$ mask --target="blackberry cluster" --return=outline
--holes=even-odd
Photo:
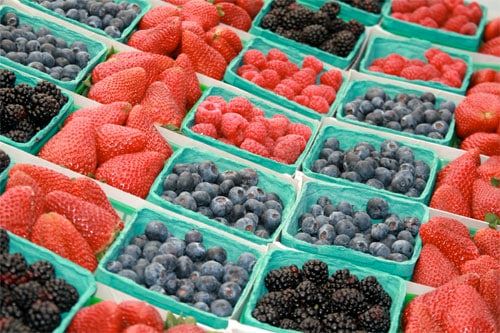
[[[328,277],[328,265],[320,260],[309,260],[299,269],[296,265],[282,267],[270,271],[265,278],[265,285],[269,292],[261,297],[252,313],[253,317],[260,321],[279,328],[297,330],[303,332],[349,332],[353,331],[368,332],[387,332],[390,327],[390,314],[391,298],[379,283],[375,277],[369,276],[360,280],[347,269],[339,270]]]
[[[29,141],[39,131],[49,124],[52,119],[58,114],[62,106],[66,104],[68,100],[55,85],[46,81],[41,81],[34,87],[24,84],[15,85],[16,78],[14,73],[4,69],[0,69],[0,135],[4,135],[14,141],[23,143]]]
[[[343,57],[348,56],[353,49],[358,39],[364,31],[364,26],[356,20],[344,21],[336,16],[340,11],[340,6],[335,2],[327,2],[318,11],[314,11],[303,5],[291,0],[275,0],[271,6],[271,10],[262,18],[261,27],[272,31],[286,38],[315,47],[317,47],[329,53]]]
[[[53,265],[46,261],[41,260],[29,265],[22,254],[18,253],[8,254],[9,237],[5,230],[0,228],[0,332],[51,332],[61,324],[61,314],[69,310],[77,301],[79,296],[77,290],[63,279],[55,278]]]
[[[384,1],[382,0],[339,0],[350,5],[368,12],[376,14],[380,14],[381,12],[382,6]]]

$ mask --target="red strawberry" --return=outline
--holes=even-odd
[[[481,254],[488,255],[500,261],[500,231],[490,228],[484,228],[477,231],[473,238],[473,240],[478,248]]]
[[[179,16],[180,12],[177,8],[170,6],[162,6],[156,7],[151,9],[144,15],[139,23],[139,30],[143,30],[152,28],[161,24],[173,16]]]
[[[98,163],[101,164],[110,159],[116,156],[125,154],[138,152],[144,150],[147,140],[146,134],[140,130],[123,126],[110,124],[106,124],[97,129],[96,133],[97,143],[97,153]]]
[[[498,305],[500,301],[500,292],[498,286],[498,281],[500,281],[500,269],[495,270],[491,270],[481,276],[480,281],[479,291],[482,297],[487,304],[489,308],[491,313],[497,318],[497,328],[500,323],[499,317],[500,311]]]
[[[137,325],[130,326],[121,332],[124,333],[157,333],[160,332],[156,329],[150,326],[142,324],[135,324]]]
[[[128,41],[128,45],[142,51],[158,54],[169,54],[176,49],[180,42],[181,34],[181,20],[177,17],[169,17],[161,24],[149,29],[142,30],[138,30],[131,35]]]
[[[500,97],[500,83],[496,82],[483,82],[485,83],[480,83],[475,86],[467,91],[467,96],[479,93],[493,94],[494,95]]]
[[[73,319],[68,329],[68,333],[88,333],[92,332],[109,333],[117,333],[121,332],[121,317],[116,303],[112,301],[103,301],[96,304],[80,309]]]
[[[149,192],[150,188],[158,174],[164,166],[165,156],[159,153],[150,151],[142,152],[117,156],[107,161],[98,168],[96,174],[97,179],[117,188],[124,191],[140,197],[145,198]]]
[[[187,20],[194,21],[200,24],[206,32],[219,24],[219,16],[217,10],[215,6],[209,3],[202,0],[191,0],[182,6],[181,12],[181,16],[182,20]]]
[[[118,308],[121,316],[122,326],[124,328],[138,324],[142,324],[147,325],[153,328],[157,331],[162,331],[163,327],[163,322],[159,313],[155,308],[148,304],[144,302],[133,300],[124,301],[118,305]]]
[[[109,201],[106,195],[99,185],[95,181],[88,178],[83,177],[79,177],[73,180],[73,187],[72,191],[67,191],[72,194],[86,201],[94,204],[107,211],[118,219],[119,217]]]
[[[500,179],[500,156],[491,156],[487,161],[480,166],[477,170],[479,177],[487,181],[491,181],[492,178],[495,178]]]
[[[489,21],[485,28],[484,35],[483,37],[484,41],[488,41],[496,37],[500,37],[500,18],[496,17],[498,18],[492,19],[494,20]]]
[[[495,81],[496,71],[495,71],[491,69],[484,69],[476,71],[472,74],[471,80],[470,87],[472,87],[478,84],[488,82],[493,82]]]
[[[242,8],[248,13],[251,18],[253,18],[258,14],[260,10],[263,6],[264,2],[263,0],[236,0],[235,3],[238,6]]]
[[[66,217],[54,212],[41,215],[34,224],[32,234],[30,240],[36,244],[44,247],[69,260],[93,272],[97,267],[97,260],[89,244],[75,227]]]
[[[438,209],[460,215],[470,217],[471,215],[469,204],[464,198],[459,189],[447,184],[443,184],[438,187],[434,192],[431,200],[429,206],[432,208]]]
[[[187,30],[195,34],[199,37],[201,38],[205,38],[205,32],[200,24],[194,21],[182,21],[181,24],[181,29],[183,30]]]
[[[10,231],[22,237],[28,238],[30,236],[35,219],[35,211],[36,207],[34,190],[28,186],[17,186],[7,190],[4,194],[0,195],[0,227]]]
[[[179,67],[183,68],[186,76],[186,99],[187,104],[186,106],[189,110],[197,101],[201,97],[201,92],[200,85],[198,79],[191,62],[186,54],[181,54],[176,58],[176,63]]]
[[[73,113],[66,119],[65,124],[69,123],[73,118],[81,117],[85,117],[91,119],[93,123],[94,129],[106,124],[124,125],[127,119],[129,111],[133,108],[129,103],[125,102],[114,102],[114,103],[90,107],[83,108],[78,110]]]
[[[481,154],[491,156],[500,155],[500,134],[492,133],[477,132],[467,137],[461,144],[460,148],[464,150],[468,150],[478,148]]]
[[[43,146],[38,155],[42,158],[49,161],[85,175],[94,174],[97,163],[97,159],[95,135],[95,130],[91,119],[83,117],[77,117],[67,124]]]
[[[161,81],[157,81],[149,86],[141,102],[142,106],[151,110],[151,116],[153,117],[153,121],[161,124],[162,126],[167,125],[171,125],[176,127],[180,127],[184,115],[177,104],[174,96],[166,84]]]
[[[482,276],[488,272],[489,270],[493,270],[500,269],[500,262],[496,259],[488,255],[482,255],[477,258],[473,260],[469,260],[461,265],[460,270],[461,274],[474,273]]]
[[[470,135],[477,132],[495,132],[500,122],[500,99],[490,94],[479,93],[477,94],[469,95],[459,104],[455,113],[457,129],[457,133],[460,138],[465,138]]]
[[[432,315],[429,309],[425,303],[422,297],[417,297],[408,304],[404,310],[403,318],[403,322],[404,332],[411,333],[424,333],[428,332],[437,333],[444,333],[444,332],[437,322],[432,318]]]
[[[237,53],[239,53],[242,49],[243,48],[241,40],[237,33],[231,29],[223,27],[216,27],[215,29],[215,33],[220,35],[220,37],[224,39],[235,51]]]
[[[472,217],[479,220],[484,221],[488,213],[495,214],[498,218],[500,215],[500,205],[498,204],[500,201],[500,188],[496,187],[497,185],[492,184],[498,184],[498,181],[496,179],[489,182],[481,179],[477,179],[473,184],[472,195]]]
[[[500,56],[500,36],[490,39],[490,40],[482,45],[479,51],[480,53],[489,54],[497,56]]]
[[[164,70],[159,77],[159,80],[165,83],[169,89],[181,112],[185,115],[186,107],[186,85],[187,79],[185,71],[180,67],[176,67],[178,66]]]
[[[223,56],[218,52],[207,44],[205,41],[189,31],[183,31],[182,36],[182,53],[185,53],[189,58],[195,70],[200,73],[219,80],[223,78],[227,63]]]
[[[470,233],[466,226],[454,219],[439,216],[435,216],[427,223],[432,223],[437,226],[440,226],[448,230],[449,232],[460,235],[463,237],[470,238]]]
[[[35,180],[25,172],[18,170],[10,173],[6,186],[6,190],[20,186],[26,186],[30,187],[33,191],[35,200],[34,217],[35,219],[44,212],[44,194]]]
[[[218,35],[214,33],[207,32],[206,38],[205,39],[208,44],[223,56],[227,63],[231,62],[232,59],[236,57],[238,53],[235,51],[227,41]]]
[[[135,67],[126,69],[111,75],[91,86],[91,87],[88,93],[88,97],[95,100],[100,103],[107,104],[114,102],[128,102],[133,105],[139,103],[143,96],[147,87],[146,83],[147,79],[146,71],[140,67]]]
[[[440,252],[438,248],[431,244],[425,244],[422,249],[419,259],[416,264],[412,279],[414,282],[434,287],[441,286],[459,275],[457,268]]]
[[[23,172],[25,173],[35,180],[41,191],[41,196],[44,196],[49,193],[56,190],[66,191],[73,187],[73,182],[69,177],[64,175],[60,173],[44,167],[28,164],[19,163],[14,165],[10,170],[10,176],[18,172]]]
[[[194,324],[182,324],[170,328],[165,332],[168,333],[203,333],[206,331]]]
[[[213,124],[209,123],[200,123],[191,127],[192,131],[201,135],[209,136],[216,139],[218,138],[218,134],[217,129]]]
[[[220,19],[222,23],[229,25],[241,30],[247,31],[251,28],[252,20],[248,13],[245,10],[234,4],[224,2],[217,5],[217,9],[218,9],[221,17]]]

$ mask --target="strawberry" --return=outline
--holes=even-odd
[[[438,333],[444,333],[444,332],[437,322],[432,318],[432,315],[426,304],[424,302],[422,297],[417,297],[408,304],[404,310],[403,317],[403,322],[404,332],[411,333],[423,333],[427,332]]]
[[[194,21],[182,21],[181,24],[181,29],[183,30],[187,30],[195,34],[199,37],[201,38],[205,38],[205,32],[200,24]]]
[[[227,63],[223,56],[213,48],[208,45],[205,41],[189,31],[182,31],[182,53],[185,53],[189,58],[194,67],[195,71],[213,78],[220,80],[223,78]]]
[[[486,42],[496,37],[500,37],[500,18],[496,17],[498,18],[492,19],[494,20],[489,21],[485,28],[483,38]]]
[[[186,110],[186,83],[187,79],[185,71],[180,67],[177,66],[164,70],[159,77],[159,80],[165,83],[167,87],[168,87],[182,114],[185,114]]]
[[[30,240],[36,244],[46,248],[59,255],[87,269],[92,272],[97,268],[97,260],[89,244],[70,221],[66,217],[54,212],[50,212],[40,216],[34,225]]]
[[[85,175],[94,174],[97,163],[97,159],[95,133],[92,120],[84,117],[77,117],[67,124],[43,146],[38,155],[42,158],[49,161]]]
[[[65,124],[69,123],[73,118],[81,117],[85,117],[91,119],[93,123],[94,129],[106,124],[124,125],[127,119],[129,111],[133,108],[129,103],[125,102],[115,102],[108,104],[102,105],[83,108],[78,110],[73,113],[66,119]]]
[[[87,241],[95,254],[102,253],[111,243],[114,240],[115,234],[121,226],[121,222],[115,215],[110,213],[106,210],[90,202],[84,200],[71,194],[61,191],[54,191],[46,195],[46,210],[55,212],[64,216],[69,219],[80,233]]]
[[[461,144],[460,148],[464,150],[468,150],[478,148],[481,154],[491,156],[500,155],[500,134],[492,133],[477,132],[467,137]]]
[[[461,265],[460,270],[461,274],[474,273],[482,276],[488,272],[489,270],[493,270],[500,269],[500,262],[496,259],[488,255],[480,255],[479,257],[473,260],[469,260]]]
[[[176,127],[180,127],[183,117],[183,113],[177,104],[174,96],[166,84],[161,81],[157,81],[149,86],[141,102],[142,106],[151,110],[151,116],[153,117],[153,121],[161,124],[162,126],[167,125],[171,125]]]
[[[105,193],[101,188],[95,181],[88,178],[83,177],[79,177],[73,180],[73,188],[70,194],[72,194],[86,201],[94,204],[107,211],[118,219],[119,217],[109,201]]]
[[[28,238],[32,231],[32,227],[36,218],[35,213],[36,207],[34,190],[28,186],[16,186],[7,190],[4,194],[0,195],[0,227],[16,234],[22,237]]]
[[[115,156],[142,151],[146,147],[147,138],[143,131],[128,127],[110,124],[106,124],[98,128],[96,132],[97,154],[98,164],[101,164]]]
[[[237,56],[237,53],[231,46],[227,41],[218,35],[213,33],[207,32],[207,37],[206,35],[205,41],[213,48],[223,56],[227,63],[231,62],[231,60]]]
[[[500,56],[500,36],[494,38],[483,44],[479,50],[480,53],[488,54],[498,56]]]
[[[103,301],[96,304],[80,309],[73,319],[68,329],[67,333],[88,333],[92,332],[109,333],[117,333],[121,332],[121,317],[116,303],[112,301]]]
[[[157,152],[148,151],[117,156],[107,161],[98,168],[96,174],[96,179],[104,182],[119,189],[140,197],[145,198],[149,192],[150,188],[158,174],[164,166],[165,156]]]
[[[130,36],[127,44],[130,46],[142,51],[158,54],[169,54],[176,49],[180,42],[181,34],[181,20],[177,17],[169,17],[161,24],[149,29],[142,30],[138,30]]]
[[[493,94],[494,95],[500,97],[500,83],[496,82],[484,82],[478,84],[472,88],[467,91],[467,95],[471,95],[479,93]]]
[[[454,219],[440,216],[434,216],[430,221],[429,219],[429,223],[432,223],[437,226],[440,226],[446,229],[450,232],[456,234],[457,234],[463,237],[470,238],[470,233],[466,226]]]
[[[202,93],[201,92],[200,85],[198,79],[191,62],[186,54],[180,54],[176,60],[176,65],[180,67],[184,70],[186,77],[186,108],[189,109],[195,104],[200,97]]]
[[[464,198],[459,189],[447,184],[443,184],[437,188],[434,192],[431,200],[429,206],[433,208],[445,211],[464,216],[469,217],[471,216],[470,208],[468,202]]]
[[[206,331],[194,324],[182,324],[170,328],[165,332],[168,333],[203,333]]]
[[[220,21],[223,23],[244,31],[248,31],[250,28],[252,23],[252,19],[246,11],[240,7],[234,4],[224,2],[217,5],[217,8],[221,16]]]
[[[11,173],[8,179],[6,186],[6,190],[19,186],[28,186],[33,189],[34,194],[36,199],[35,202],[34,217],[36,218],[44,212],[44,196],[42,195],[42,191],[35,180],[30,176],[26,173],[22,171],[16,171]]]
[[[10,170],[10,177],[12,177],[15,173],[19,172],[23,172],[30,176],[36,183],[41,191],[41,196],[43,197],[50,192],[57,190],[66,191],[73,187],[73,181],[69,177],[64,175],[60,173],[47,168],[35,165],[19,163],[14,165]]]
[[[495,178],[500,179],[500,156],[491,156],[486,162],[479,166],[477,170],[479,177],[487,181],[491,181],[492,178]]]
[[[500,261],[500,231],[490,228],[484,228],[477,231],[473,238],[473,240],[478,248],[481,254],[488,255]]]
[[[495,132],[500,122],[500,99],[491,94],[477,93],[466,97],[458,106],[456,110],[455,115],[457,130],[457,135],[461,138],[465,138],[470,135],[477,132]]]
[[[263,0],[235,0],[235,4],[245,10],[252,19],[258,14],[260,10],[263,6],[264,2]]]
[[[231,29],[224,27],[216,27],[215,29],[215,33],[220,35],[220,37],[224,39],[235,51],[237,53],[239,53],[242,49],[243,48],[241,40],[237,33]]]
[[[482,297],[487,304],[489,308],[491,313],[497,318],[497,328],[500,323],[499,317],[500,315],[500,311],[498,305],[500,301],[500,294],[498,286],[498,281],[500,281],[500,268],[495,270],[491,270],[487,272],[481,276],[480,281],[479,291]]]
[[[476,71],[472,74],[471,80],[470,87],[472,87],[478,84],[488,82],[493,82],[495,81],[496,71],[495,71],[491,69],[484,69]]]
[[[156,7],[151,9],[144,15],[139,23],[139,30],[143,30],[152,28],[161,24],[173,16],[179,16],[180,12],[177,8],[169,6],[162,6]]]
[[[481,179],[477,179],[473,184],[472,195],[473,195],[472,202],[472,217],[479,220],[484,221],[487,214],[495,214],[497,217],[500,216],[500,205],[498,204],[500,201],[500,188],[497,187],[499,181],[495,179],[489,182]]]
[[[127,300],[129,301],[124,301],[118,305],[119,312],[121,317],[122,325],[124,329],[129,326],[132,326],[138,324],[143,324],[149,326],[153,328],[157,331],[162,331],[163,327],[163,322],[161,317],[158,311],[153,307],[145,302],[133,300]]]
[[[135,324],[137,325],[130,326],[121,332],[124,333],[155,333],[162,332],[150,326],[143,324]]]
[[[214,5],[211,4],[202,0],[191,0],[182,6],[181,11],[181,16],[182,20],[187,20],[194,21],[198,23],[202,26],[205,31],[207,31],[214,27],[218,25],[220,21],[217,9]]]
[[[420,256],[415,267],[412,279],[414,282],[434,287],[441,286],[459,275],[457,268],[445,257],[437,247],[431,244],[425,244],[422,249]]]
[[[88,93],[88,97],[95,100],[100,103],[107,104],[120,101],[129,103],[134,105],[140,102],[146,90],[147,75],[145,70],[140,67],[135,67],[123,70],[111,75],[92,85]]]

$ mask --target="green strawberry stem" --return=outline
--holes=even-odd
[[[488,222],[490,228],[495,229],[496,229],[497,226],[500,225],[500,217],[493,213],[487,213],[485,216],[485,221]]]

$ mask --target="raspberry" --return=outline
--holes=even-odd
[[[369,71],[378,72],[384,73],[384,71],[382,67],[378,66],[377,66],[371,65],[373,66],[369,66],[368,69]]]
[[[266,82],[266,87],[268,87],[270,89],[274,89],[281,79],[279,74],[275,71],[271,69],[265,69],[260,73],[264,78],[264,79]]]
[[[469,17],[469,10],[467,7],[462,4],[458,4],[458,5],[454,7],[452,12],[451,16],[455,16],[462,15],[468,17]]]
[[[422,67],[414,66],[408,66],[401,71],[400,76],[409,80],[425,80],[426,76]]]
[[[407,64],[408,64],[409,67],[409,65],[422,67],[426,65],[427,64],[423,61],[419,59],[412,59],[410,60],[409,60]]]
[[[449,83],[450,86],[459,88],[462,84],[461,78],[457,72],[453,70],[450,70],[443,73],[442,78]]]
[[[264,116],[264,112],[259,108],[255,107],[253,107],[251,113],[251,115],[249,119],[253,121],[257,117],[262,117]]]
[[[227,111],[230,113],[236,113],[242,116],[247,120],[253,118],[253,107],[252,103],[245,98],[243,97],[236,97],[232,99],[227,103]]]
[[[222,117],[222,112],[215,103],[208,101],[203,101],[198,107],[195,116],[195,123],[197,124],[208,123],[213,124],[217,128],[219,127]]]
[[[312,133],[311,129],[307,126],[303,124],[299,123],[290,123],[287,130],[287,134],[294,134],[302,136],[305,140],[307,142],[311,136],[313,134]]]
[[[430,15],[430,11],[428,7],[419,7],[419,8],[415,10],[411,15],[410,13],[410,21],[416,23],[417,23],[425,18],[428,18]]]
[[[449,54],[448,54],[441,51],[435,55],[429,62],[431,64],[435,66],[439,69],[443,67],[445,65],[451,64],[453,61]]]
[[[296,95],[293,100],[297,103],[304,106],[308,107],[310,102],[310,100],[308,96],[302,95]]]
[[[285,78],[293,74],[289,73],[291,69],[287,62],[282,61],[278,60],[272,60],[267,63],[267,64],[266,68],[274,70],[279,74],[281,78]]]
[[[295,94],[300,94],[303,88],[302,85],[291,79],[285,79],[281,81],[281,85],[282,84],[290,88],[294,91]]]
[[[434,78],[438,78],[441,76],[441,72],[433,65],[429,64],[427,64],[423,66],[423,69],[426,76],[426,80],[430,80]]]
[[[243,78],[247,80],[251,81],[258,75],[260,75],[259,72],[255,71],[246,71],[241,75],[239,75]]]
[[[229,139],[225,138],[219,138],[218,140],[223,143],[230,145],[235,145],[235,143]]]
[[[476,2],[472,2],[468,5],[469,11],[468,16],[474,23],[479,24],[483,14],[480,5]]]
[[[477,31],[477,26],[476,24],[472,22],[469,22],[462,26],[459,32],[461,33],[459,34],[470,35],[475,35]]]
[[[250,122],[247,127],[245,131],[245,138],[254,140],[261,143],[264,143],[264,141],[267,136],[267,129],[265,125],[263,123],[259,122]]]
[[[328,113],[329,109],[329,105],[327,101],[327,100],[322,97],[318,96],[314,96],[310,97],[310,99],[308,107],[318,112],[323,114]]]
[[[231,139],[234,143],[234,139],[238,137],[238,134],[243,134],[248,124],[247,120],[239,114],[237,113],[228,112],[222,116],[221,127],[220,126],[221,132],[226,138]]]
[[[446,6],[441,3],[438,3],[433,5],[429,7],[430,13],[430,18],[431,18],[440,26],[445,23],[448,17],[448,11],[446,7]]]
[[[372,65],[377,66],[383,67],[383,66],[385,62],[385,58],[378,58],[374,60],[373,59]]]
[[[247,138],[241,143],[240,148],[244,149],[252,153],[265,157],[270,157],[270,154],[267,148],[262,144],[250,138]]]
[[[416,11],[418,8],[427,6],[427,0],[410,0],[408,2],[410,6],[412,11]]]
[[[260,69],[264,69],[266,66],[267,61],[266,58],[262,52],[258,50],[252,49],[253,50],[249,50],[244,54],[243,58],[243,62],[245,65],[250,64]]]
[[[382,67],[384,72],[391,75],[399,75],[399,74],[404,67],[405,66],[405,62],[401,60],[397,59],[387,59],[384,63]]]
[[[303,137],[299,135],[292,134],[281,137],[277,140],[273,152],[274,157],[282,160],[288,164],[293,164],[301,154],[306,145],[306,142]]]
[[[323,84],[331,86],[335,91],[338,91],[343,81],[342,74],[339,70],[333,69],[331,69],[322,74],[322,75],[320,79],[320,83]]]
[[[305,95],[310,97],[315,96],[320,96],[326,99],[329,105],[332,104],[335,99],[336,95],[335,91],[332,87],[325,85],[320,84],[322,85],[310,85],[305,88],[302,92],[302,95]]]
[[[260,74],[256,74],[251,80],[251,82],[263,88],[266,88],[266,81],[262,75]]]
[[[323,64],[320,60],[313,56],[307,56],[303,58],[302,68],[310,68],[314,70],[316,74],[320,74],[323,69]]]
[[[281,83],[277,85],[276,86],[273,91],[277,94],[286,98],[290,100],[295,96],[295,93],[293,89]]]
[[[289,60],[286,54],[280,50],[275,48],[273,48],[268,52],[267,59],[268,61],[277,60],[288,62]]]
[[[226,101],[220,96],[208,96],[205,100],[213,103],[216,104],[218,108],[223,112],[221,113],[226,113],[227,111],[226,105],[227,105]]]
[[[265,137],[264,144],[264,146],[269,150],[267,151],[272,152],[274,149],[275,145],[275,141],[271,138],[268,136],[269,137]]]
[[[430,28],[438,28],[439,26],[436,22],[436,21],[429,17],[426,17],[418,21],[419,24]]]
[[[457,71],[461,78],[463,78],[467,70],[467,65],[464,60],[459,59],[455,59],[455,60],[452,65],[451,63],[451,68],[452,68]]]
[[[275,115],[271,118],[267,120],[267,127],[269,138],[270,136],[273,140],[277,140],[280,137],[285,135],[287,131],[288,126],[290,122],[286,117],[279,115]]]
[[[412,11],[412,8],[408,0],[393,0],[392,3],[392,12],[397,13],[407,13]]]
[[[312,69],[308,68],[304,68],[295,73],[292,77],[293,79],[304,87],[315,83],[316,79],[316,74]]]
[[[216,127],[212,124],[208,123],[202,123],[192,126],[191,130],[196,133],[218,139],[218,135]]]
[[[259,70],[256,66],[249,64],[248,65],[244,65],[240,66],[237,70],[237,74],[240,76],[242,76],[245,72],[250,71],[254,71],[259,72]]]
[[[397,19],[405,21],[409,21],[409,14],[405,13],[395,12],[396,13],[392,13],[391,16]]]
[[[464,15],[457,15],[459,16],[454,16],[449,18],[446,22],[443,27],[443,29],[450,31],[456,32],[460,32],[461,27],[467,23],[468,23],[469,19]]]
[[[442,1],[449,11],[451,11],[457,6],[460,4],[463,4],[463,0],[444,0]]]

